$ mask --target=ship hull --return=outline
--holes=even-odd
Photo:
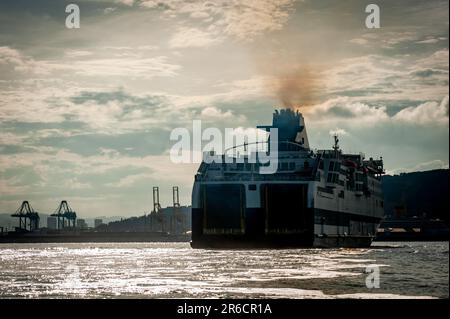
[[[197,249],[274,249],[315,248],[367,248],[371,246],[372,241],[372,237],[340,237],[336,236],[324,238],[316,238],[312,241],[304,238],[295,238],[283,236],[267,238],[245,238],[233,236],[216,235],[214,236],[204,236],[203,238],[191,241],[191,247]]]
[[[191,247],[201,249],[278,249],[301,248],[337,248],[341,247],[350,248],[366,248],[371,246],[373,236],[332,235],[315,235],[314,230],[313,217],[316,210],[312,209],[305,210],[306,220],[310,221],[301,232],[293,233],[273,232],[269,233],[265,231],[264,227],[265,223],[263,218],[257,218],[265,215],[263,209],[246,209],[245,220],[249,222],[244,224],[248,225],[243,232],[236,234],[232,234],[204,233],[205,229],[203,227],[205,218],[203,210],[198,208],[192,210],[192,219],[193,223]],[[254,227],[258,225],[261,227]]]
[[[191,248],[221,249],[254,249],[277,248],[286,248],[313,247],[313,241],[306,236],[292,235],[291,236],[287,235],[282,236],[278,235],[257,237],[253,236],[221,235],[204,235],[200,238],[192,239],[191,244]]]

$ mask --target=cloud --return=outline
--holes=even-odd
[[[430,36],[432,37],[427,37],[427,39],[419,41],[418,41],[415,43],[422,44],[433,44],[437,43],[441,41],[447,40],[447,38],[443,37],[434,37]]]
[[[134,186],[135,192],[146,194],[145,185],[157,184],[166,183],[176,183],[185,189],[190,186],[198,164],[175,164],[170,162],[167,155],[150,155],[138,157],[124,155],[114,150],[104,150],[94,155],[84,156],[64,150],[59,150],[53,154],[40,152],[21,154],[0,154],[0,160],[2,172],[23,172],[11,178],[4,178],[0,179],[1,192],[3,196],[9,195],[18,197],[29,196],[36,193],[42,198],[44,190],[52,195],[64,197],[78,195],[91,196],[93,187],[99,196],[103,195],[103,200],[124,192],[122,187],[130,188]]]
[[[327,89],[332,92],[335,91],[354,91],[358,90],[363,91],[369,90],[373,87],[384,89],[387,91],[392,91],[392,88],[386,82],[402,76],[404,71],[400,68],[401,60],[389,57],[377,55],[368,55],[358,57],[343,59],[338,62],[336,66],[326,71],[323,76],[326,80]]]
[[[389,123],[394,124],[405,124],[422,126],[427,125],[432,127],[438,125],[448,125],[449,101],[448,95],[443,98],[441,102],[430,101],[414,106],[404,108],[392,116],[387,113],[387,107],[383,105],[372,105],[354,101],[351,97],[342,97],[331,99],[321,104],[308,108],[303,111],[306,116],[313,121],[319,123],[351,123],[355,126],[366,125],[370,126]]]
[[[146,8],[150,8],[150,9],[158,7],[158,6],[163,4],[163,2],[162,1],[146,0],[145,1],[141,1],[139,4],[139,6]]]
[[[392,175],[403,173],[416,172],[426,171],[440,169],[448,169],[449,167],[449,163],[442,160],[430,160],[432,161],[423,162],[413,166],[412,167],[400,168],[393,169],[386,172],[387,174]]]
[[[439,39],[431,38],[429,39],[424,40],[420,41],[415,42],[417,43],[422,44],[433,44],[439,42]]]
[[[396,114],[392,119],[400,121],[413,124],[426,125],[448,125],[449,121],[448,117],[449,105],[449,97],[447,94],[440,103],[433,101],[424,103],[419,105],[415,107],[408,107],[403,109]]]
[[[0,46],[0,65],[2,64],[12,66],[15,71],[26,73],[30,73],[41,74],[45,75],[49,73],[49,69],[47,63],[43,62],[36,61],[33,59],[24,55],[16,49],[11,48],[7,46]]]
[[[76,58],[88,56],[92,55],[93,53],[89,51],[83,50],[67,50],[65,53],[65,55],[71,58]]]
[[[66,105],[58,105],[55,108],[50,101],[52,99],[56,96],[60,99],[68,96],[72,93],[70,87],[66,90],[58,89],[53,88],[53,89],[42,90],[41,88],[32,88],[25,86],[26,87],[19,88],[5,92],[6,91],[0,91],[0,120],[3,122],[28,122],[49,123],[65,121]]]
[[[414,67],[430,68],[437,69],[442,69],[447,71],[448,73],[449,63],[449,52],[448,48],[446,49],[439,50],[428,56],[424,58],[420,59],[415,63]]]
[[[304,114],[310,119],[315,122],[324,123],[324,122],[331,123],[338,121],[341,122],[351,122],[355,125],[373,125],[378,123],[387,121],[389,117],[386,112],[386,106],[373,106],[359,102],[355,102],[351,99],[347,97],[340,97],[338,98],[331,99],[323,103],[304,110]]]
[[[115,7],[110,7],[106,8],[103,10],[104,14],[109,14],[117,10],[117,8]]]
[[[171,48],[177,48],[200,47],[208,47],[212,45],[216,44],[220,42],[220,38],[213,35],[207,32],[205,32],[195,28],[189,28],[183,27],[179,28],[172,38],[170,39],[169,44]]]
[[[128,6],[132,6],[134,4],[135,0],[115,0],[116,3],[120,3],[125,5]]]
[[[408,171],[423,171],[437,169],[447,169],[449,168],[449,164],[441,160],[433,160],[431,161],[425,162],[418,164]]]
[[[425,101],[443,97],[448,94],[448,48],[434,52],[424,57],[416,58],[407,55],[389,56],[371,54],[341,60],[322,74],[321,78],[325,79],[325,91],[330,95],[348,96],[362,102],[377,101],[391,101],[394,105],[396,100]]]
[[[68,178],[64,183],[63,187],[67,189],[91,189],[92,187],[93,186],[89,183],[83,183],[79,182],[77,178]]]
[[[72,72],[79,75],[88,76],[122,76],[148,79],[159,76],[170,77],[177,75],[177,71],[181,69],[181,65],[171,64],[167,62],[168,56],[147,57],[133,56],[126,56],[119,58],[105,58],[77,59],[71,62],[42,60],[38,61],[23,55],[17,50],[6,47],[0,47],[0,64],[5,64],[12,65],[16,71],[24,73],[34,73],[40,75],[47,75],[53,72]],[[91,52],[78,50],[70,51],[66,51],[67,56],[76,58],[89,56]],[[140,47],[149,50],[149,45]]]
[[[354,38],[349,41],[351,43],[361,45],[381,48],[390,50],[404,46],[411,46],[411,44],[435,44],[448,39],[446,37],[432,36],[428,36],[423,39],[419,32],[407,31],[402,32],[392,31],[387,31],[382,33],[367,33],[363,34],[358,37]]]
[[[222,112],[216,108],[214,107],[206,107],[201,111],[201,115],[203,118],[210,119],[229,118],[233,116],[231,112],[231,111]]]
[[[226,34],[234,36],[241,40],[247,40],[266,32],[280,30],[287,21],[289,17],[289,13],[293,10],[292,6],[295,1],[287,0],[274,1],[268,0],[262,1],[248,1],[244,2],[238,1],[234,1],[229,7],[224,9],[224,15],[222,20],[218,22],[218,25],[224,25],[224,31]]]
[[[203,11],[195,11],[190,14],[191,19],[192,18],[197,19],[206,19],[210,17],[210,16],[207,12]]]
[[[6,46],[1,46],[0,49],[0,63],[4,63],[21,64],[23,63],[23,56],[16,50]]]
[[[127,76],[147,78],[148,79],[157,76],[175,76],[177,71],[182,67],[180,66],[167,63],[167,57],[163,56],[152,58],[128,58],[128,57],[117,59],[112,59],[108,58],[102,59],[85,60],[76,62],[70,67],[75,73],[90,76]]]
[[[180,112],[176,115],[177,110],[175,110],[169,96],[162,94],[150,94],[134,95],[122,90],[112,90],[110,91],[83,91],[76,94],[61,102],[67,105],[65,116],[87,124],[91,128],[97,133],[101,132],[107,134],[122,134],[128,132],[134,132],[151,128],[170,126],[169,123],[176,125],[178,119],[182,118]]]
[[[362,34],[357,37],[350,40],[349,42],[355,44],[373,47],[387,49],[391,50],[399,46],[413,42],[418,43],[419,35],[417,32],[407,31],[402,32],[392,31],[387,30],[387,31],[380,33],[375,33],[371,32]]]
[[[118,188],[126,188],[134,185],[138,182],[152,179],[153,176],[150,174],[144,174],[140,173],[142,174],[129,175],[122,178],[118,181],[110,183],[107,183],[106,186]]]
[[[347,135],[348,135],[348,132],[346,130],[339,128],[335,128],[337,129],[331,130],[329,131],[329,135],[333,136],[336,135],[340,136]]]
[[[197,38],[196,45],[185,45],[185,37],[188,33],[179,31],[172,43],[173,47],[183,47],[198,46],[199,43],[205,44],[206,43],[211,44],[211,39],[217,39],[218,42],[223,41],[225,35],[241,41],[251,41],[256,37],[265,33],[282,29],[288,20],[290,13],[294,11],[293,5],[296,0],[281,0],[275,1],[269,0],[247,1],[234,0],[219,2],[206,2],[198,0],[187,2],[183,0],[146,0],[139,2],[139,6],[148,9],[157,9],[162,10],[163,16],[170,19],[175,18],[180,19],[184,17],[186,23],[190,23],[191,19],[196,20],[200,19],[209,23],[206,31],[200,32],[190,30],[191,34]],[[206,32],[210,33],[209,35],[203,34]]]
[[[357,44],[364,45],[370,42],[369,41],[369,40],[362,38],[355,38],[348,41],[351,43]]]
[[[418,38],[418,34],[414,32],[407,31],[405,32],[389,32],[384,35],[386,36],[382,38],[382,43],[385,48],[392,48],[396,45],[406,42],[414,41]]]

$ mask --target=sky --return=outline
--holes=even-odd
[[[0,3],[0,213],[12,213],[27,199],[38,212],[53,213],[61,200],[66,199],[79,216],[129,216],[147,214],[152,208],[151,187],[159,185],[162,206],[171,205],[173,185],[179,186],[181,205],[190,205],[191,188],[198,164],[175,164],[170,161],[169,152],[174,142],[169,139],[171,131],[178,127],[192,128],[192,120],[202,120],[202,127],[234,128],[239,131],[270,123],[274,109],[287,106],[300,110],[305,118],[310,146],[319,149],[332,148],[332,133],[339,133],[341,147],[345,152],[363,153],[368,157],[383,157],[386,171],[391,174],[448,167],[449,101],[448,1],[410,1],[246,0],[191,1],[173,0],[72,0],[7,0]],[[367,29],[365,6],[375,2],[380,8],[381,28]],[[66,29],[66,7],[71,2],[80,7],[80,29]]]

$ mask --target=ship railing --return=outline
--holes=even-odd
[[[309,175],[286,174],[251,174],[253,175],[245,174],[234,174],[227,176],[228,175],[214,176],[206,176],[197,174],[195,178],[196,181],[312,181],[316,180],[315,176],[308,174]]]
[[[239,159],[244,159],[255,156],[260,152],[270,152],[270,143],[267,141],[257,141],[255,142],[246,142],[243,144],[236,145],[231,147],[224,150],[223,154],[217,154],[213,151],[209,151],[203,152],[203,160],[206,157],[217,156],[221,157],[222,161],[225,161],[225,157]],[[276,142],[271,142],[283,145],[295,146],[298,149],[283,150],[278,147],[278,153],[296,152],[308,150],[302,144],[290,141],[280,141]],[[254,147],[248,147],[250,146],[256,146]],[[243,151],[240,150],[243,149]]]

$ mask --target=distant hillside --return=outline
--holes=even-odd
[[[430,170],[429,171],[406,173],[392,176],[388,175],[383,177],[383,187],[385,202],[385,209],[386,215],[395,216],[395,207],[403,208],[403,213],[409,217],[416,216],[420,217],[424,215],[429,218],[438,218],[444,220],[448,225],[449,221],[449,200],[448,195],[449,189],[448,185],[449,177],[449,169]]]

